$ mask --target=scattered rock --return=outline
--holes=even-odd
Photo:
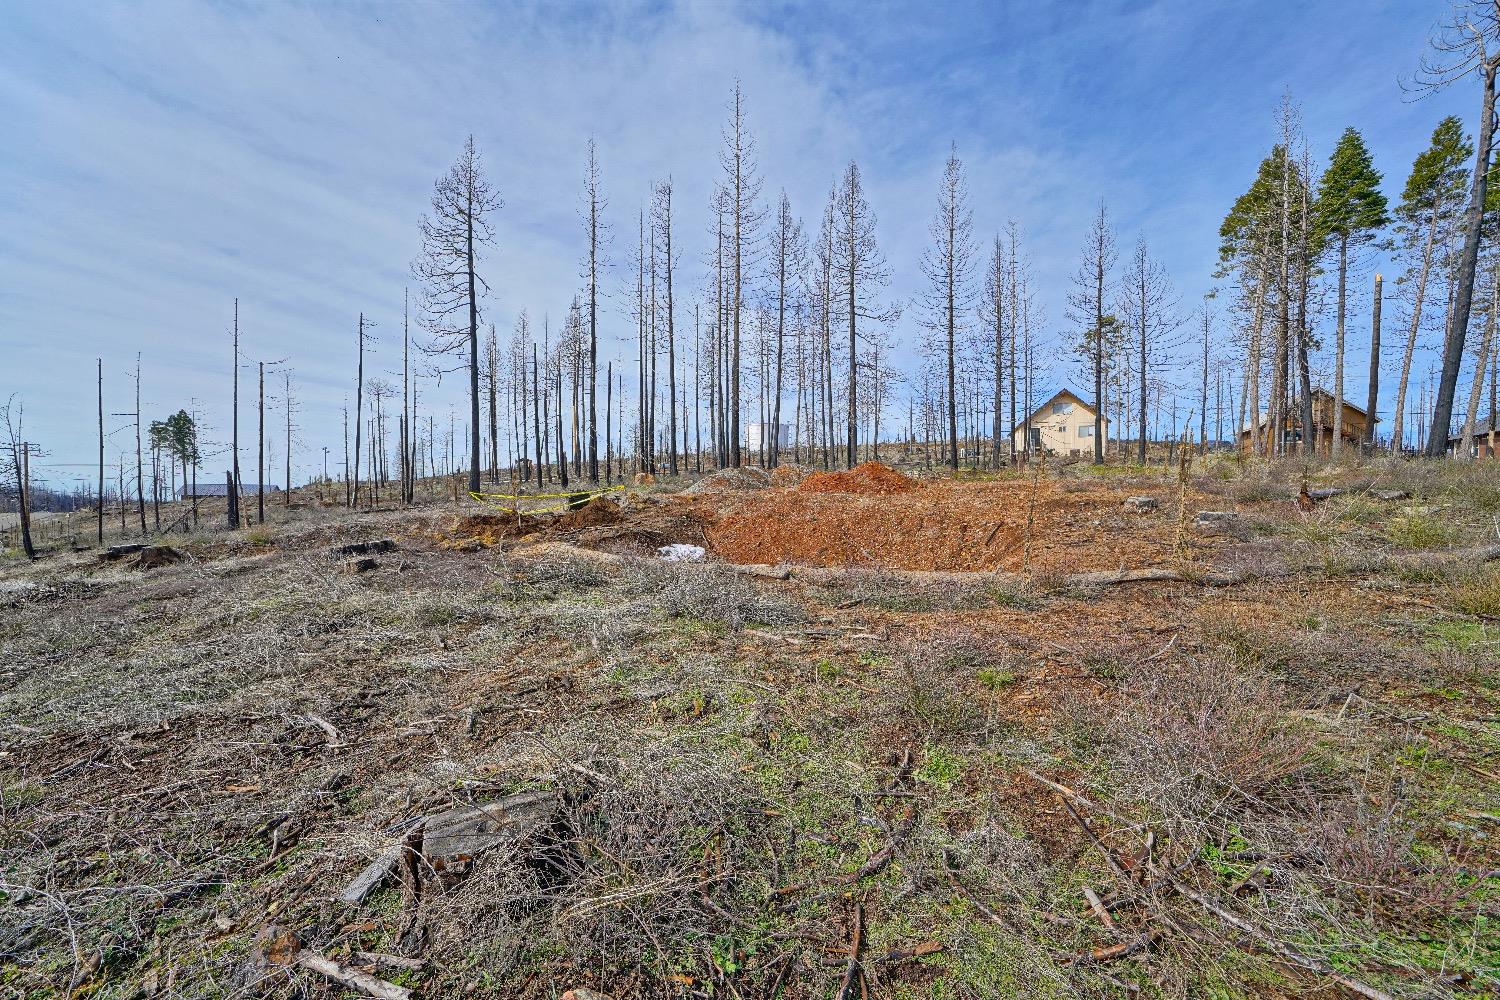
[[[1157,510],[1159,505],[1156,498],[1148,496],[1130,496],[1125,499],[1124,506],[1128,511],[1147,512]]]
[[[338,546],[333,549],[333,554],[339,556],[348,556],[355,555],[364,556],[391,552],[397,550],[397,543],[389,538],[359,542]]]
[[[371,571],[379,567],[379,561],[370,557],[363,557],[351,560],[346,564],[347,570],[351,573],[356,574],[360,574]]]
[[[1386,489],[1382,490],[1372,490],[1371,495],[1378,500],[1389,502],[1393,502],[1408,499],[1411,497],[1410,491],[1395,489]]]
[[[665,561],[675,561],[697,562],[705,560],[706,549],[701,546],[683,543],[674,543],[658,547],[657,554]]]
[[[1308,489],[1307,494],[1312,500],[1319,501],[1324,501],[1344,494],[1348,491],[1346,489],[1334,487],[1324,488]]]

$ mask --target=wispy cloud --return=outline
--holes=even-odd
[[[125,408],[124,371],[142,351],[147,410],[160,415],[196,399],[222,437],[228,423],[229,308],[239,297],[247,358],[292,358],[298,384],[305,471],[338,439],[339,409],[351,383],[355,317],[362,310],[380,323],[380,365],[393,365],[403,289],[432,184],[472,130],[507,204],[498,220],[500,242],[487,263],[488,317],[505,330],[521,308],[559,318],[579,285],[581,175],[586,137],[598,138],[617,261],[626,259],[651,181],[671,175],[676,185],[686,285],[700,280],[725,102],[737,76],[746,89],[768,197],[785,188],[811,228],[830,184],[849,158],[862,162],[894,274],[892,296],[911,297],[942,159],[953,140],[967,161],[980,233],[1016,218],[1032,251],[1050,329],[1061,329],[1064,297],[1086,221],[1101,196],[1109,200],[1126,241],[1143,233],[1164,258],[1187,302],[1209,287],[1218,222],[1270,143],[1273,105],[1288,85],[1303,102],[1315,152],[1349,123],[1364,129],[1393,190],[1441,113],[1468,113],[1467,91],[1405,104],[1395,81],[1421,53],[1429,17],[1401,3],[1294,5],[1272,16],[1262,4],[1159,2],[740,6],[714,3],[587,5],[42,4],[12,7],[0,40],[0,112],[7,150],[0,161],[0,338],[7,363],[0,393],[24,392],[31,426],[60,463],[88,458],[94,357],[105,357],[109,409]],[[624,271],[616,273],[604,332],[625,356]],[[896,334],[914,344],[910,318]]]

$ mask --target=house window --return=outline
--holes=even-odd
[[[1083,438],[1088,438],[1093,436],[1094,432],[1094,427],[1091,425],[1086,425],[1078,427],[1078,437]]]
[[[1055,414],[1065,414],[1070,413],[1073,409],[1073,403],[1068,401],[1060,401],[1053,404],[1052,411]]]

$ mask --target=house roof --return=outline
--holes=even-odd
[[[1369,415],[1365,409],[1351,402],[1346,397],[1343,401],[1345,408],[1353,411],[1362,417],[1369,419]],[[1317,398],[1330,400],[1334,399],[1332,393],[1320,387],[1312,389],[1312,395]],[[1262,411],[1253,425],[1257,428],[1264,427],[1269,419],[1269,412]],[[1251,430],[1251,425],[1248,421],[1241,427],[1241,434]],[[1295,419],[1297,410],[1288,410],[1288,419]],[[1370,423],[1380,423],[1380,419],[1376,417]]]
[[[1048,398],[1030,414],[1028,421],[1035,421],[1045,410],[1056,402],[1062,399],[1070,400],[1090,413],[1096,413],[1095,408],[1075,393],[1067,389],[1061,389]],[[1104,422],[1108,422],[1107,416]]]

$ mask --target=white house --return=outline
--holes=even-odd
[[[1016,428],[1012,444],[1017,450],[1032,453],[1043,451],[1057,455],[1092,455],[1094,447],[1095,409],[1071,391],[1060,390],[1034,411],[1025,425]],[[1031,429],[1029,447],[1022,442],[1027,426]],[[1103,421],[1105,445],[1108,441],[1108,417]]]

